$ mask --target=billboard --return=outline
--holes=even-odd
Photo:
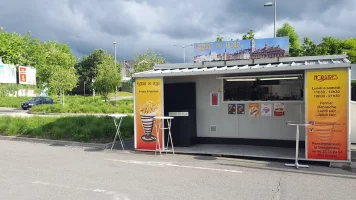
[[[348,118],[349,110],[348,106],[349,102],[349,78],[348,69],[341,70],[333,70],[311,71],[307,71],[306,100],[306,115],[307,121],[310,125],[306,127],[307,139],[307,159],[326,160],[348,160],[348,146],[349,142],[348,138],[349,134],[348,123]]]
[[[289,53],[289,37],[275,37],[277,38],[256,39],[250,40],[246,40],[226,41],[220,42],[198,43],[194,44],[194,62],[197,63],[208,61],[236,60],[244,60],[266,58],[286,57]]]
[[[137,149],[146,150],[155,150],[157,139],[163,148],[162,135],[162,130],[158,130],[160,134],[157,134],[156,125],[161,122],[159,119],[155,119],[156,116],[162,116],[163,110],[163,106],[162,102],[163,96],[163,83],[162,79],[137,79],[135,83],[135,141]]]
[[[16,84],[17,82],[16,71],[16,67],[13,65],[6,64],[0,63],[0,83],[9,83]]]
[[[36,69],[31,67],[19,66],[19,84],[25,84],[32,85],[36,85]]]

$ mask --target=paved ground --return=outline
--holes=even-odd
[[[128,152],[80,148],[33,143],[9,141],[0,141],[0,199],[13,200],[23,199],[30,200],[48,199],[55,200],[92,200],[96,199],[129,200],[175,200],[222,199],[226,200],[247,199],[286,199],[290,200],[295,199],[356,199],[356,174],[340,169],[317,166],[312,166],[305,170],[298,170],[284,167],[283,163],[260,161],[253,161],[221,158],[175,155],[165,155],[161,158],[152,154],[132,153]]]
[[[8,108],[0,107],[0,116],[3,115],[8,115],[21,116],[28,115],[28,110],[24,110],[19,108]]]

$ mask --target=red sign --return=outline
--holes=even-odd
[[[211,106],[219,106],[219,93],[217,92],[213,92],[215,93],[211,93],[210,98]]]
[[[19,71],[20,75],[19,73],[20,78],[20,82],[26,82],[26,68],[24,67],[19,67]]]

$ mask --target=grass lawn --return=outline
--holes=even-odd
[[[59,97],[54,97],[54,105],[37,105],[30,109],[31,112],[36,113],[36,112],[41,113],[133,113],[134,106],[133,103],[133,99],[129,99],[121,100],[116,102],[114,101],[104,102],[101,97],[95,97],[93,100],[93,97],[73,96],[65,96],[65,106],[60,105]],[[21,103],[22,103],[30,99],[32,97],[0,97],[0,107],[8,107],[21,108]]]
[[[4,116],[6,117],[0,117],[0,133],[1,135],[48,139],[72,141],[83,142],[104,143],[112,142],[116,132],[116,131],[112,117],[79,116],[77,117],[17,117]],[[121,129],[124,138],[129,138],[133,137],[133,131],[134,124],[133,117],[125,117],[122,122]]]

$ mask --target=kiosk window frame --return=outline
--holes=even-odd
[[[220,98],[222,103],[234,103],[257,102],[304,102],[305,90],[305,79],[304,81],[305,73],[299,73],[297,74],[264,75],[260,76],[242,76],[222,77],[218,77],[221,81],[222,93]],[[267,95],[272,97],[275,93],[270,94],[272,89],[267,89],[266,85],[277,86],[288,85],[288,82],[292,82],[289,85],[297,84],[300,85],[295,87],[298,93],[293,94],[286,96],[280,96],[280,97],[276,94],[275,98],[244,98],[240,100],[237,99],[229,100],[226,97],[226,90],[225,83],[229,80],[238,82],[242,85],[245,84],[244,89],[246,90],[245,93],[252,93],[252,89],[256,92],[265,96]],[[259,89],[256,91],[256,86]]]

